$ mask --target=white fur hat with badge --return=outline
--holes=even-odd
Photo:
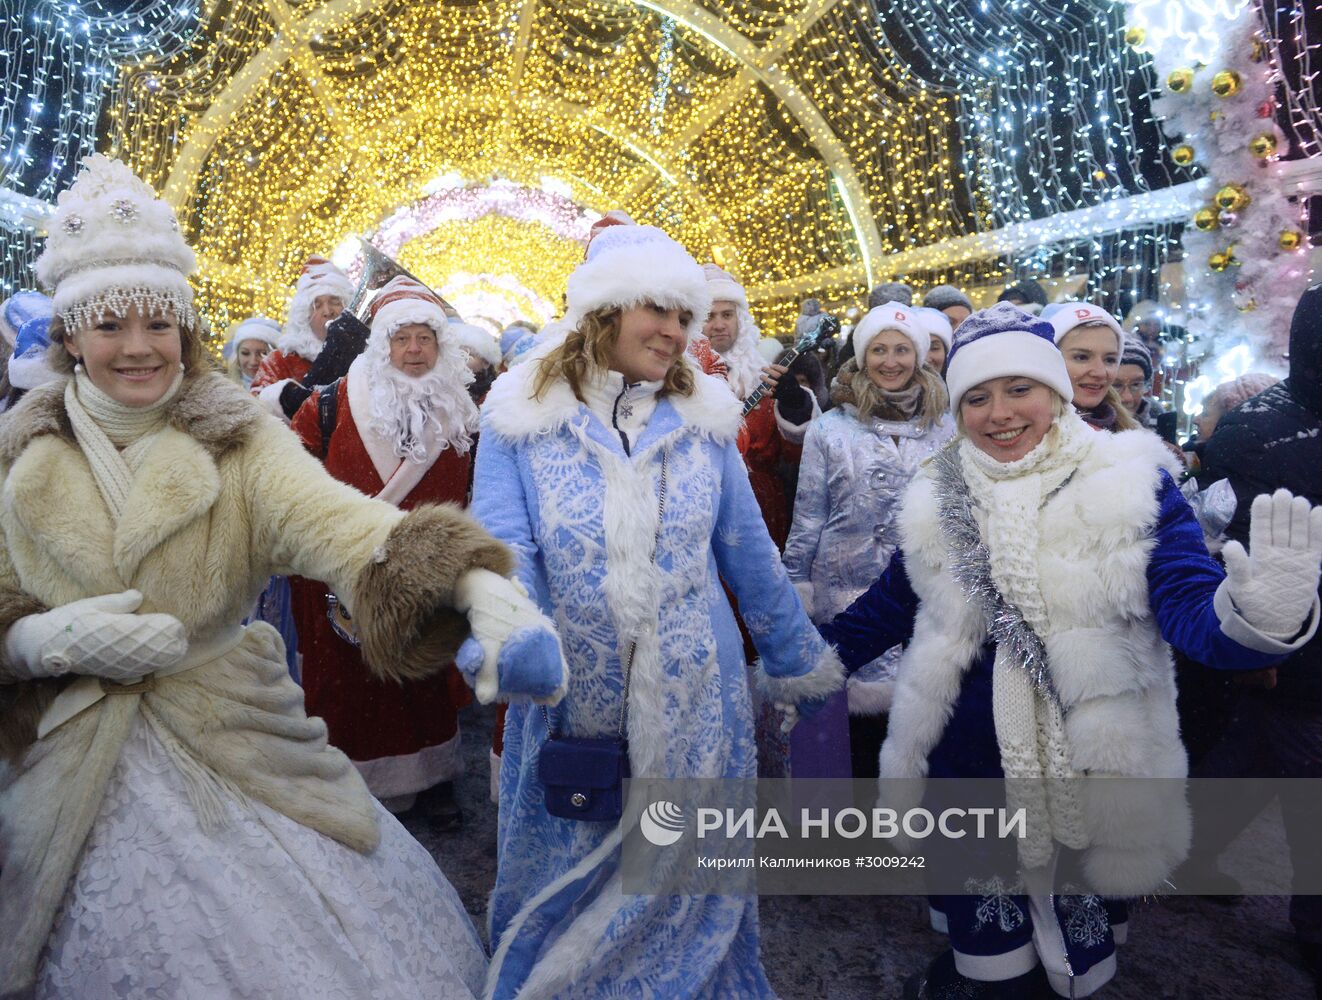
[[[1074,329],[1085,324],[1101,324],[1110,328],[1115,334],[1117,341],[1117,352],[1123,348],[1124,332],[1119,322],[1106,310],[1086,302],[1076,301],[1067,301],[1052,305],[1045,310],[1042,318],[1053,324],[1055,344],[1059,345],[1063,338]]]
[[[892,302],[872,308],[854,328],[852,336],[854,356],[860,371],[866,368],[865,357],[868,346],[875,337],[886,330],[894,330],[902,334],[910,340],[917,354],[919,366],[925,360],[930,347],[931,334],[921,322],[916,310],[911,307]]]
[[[37,279],[52,292],[54,312],[71,331],[91,326],[109,312],[123,317],[132,305],[144,312],[171,310],[182,325],[196,324],[192,290],[187,279],[196,268],[196,257],[182,236],[174,211],[122,162],[95,153],[82,161],[83,169],[69,188],[58,196],[56,211],[49,224],[46,248],[36,263]]]
[[[688,336],[700,333],[710,311],[712,297],[704,270],[682,246],[656,226],[618,224],[601,230],[590,243],[585,261],[571,274],[567,282],[565,326],[573,329],[588,313],[601,309],[617,308],[626,309],[649,304],[689,312]]]

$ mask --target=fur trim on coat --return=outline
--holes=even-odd
[[[1143,430],[1099,435],[1074,478],[1042,509],[1037,563],[1051,627],[1043,637],[1050,670],[1063,705],[1071,768],[1080,774],[1157,779],[1185,777],[1188,768],[1176,718],[1173,662],[1149,608],[1146,567],[1153,547],[1161,470],[1171,471],[1171,458],[1159,438]],[[967,600],[948,568],[950,557],[929,470],[923,470],[907,490],[900,517],[906,568],[920,603],[912,638],[899,667],[888,736],[880,756],[881,778],[925,779],[930,754],[942,737],[958,700],[964,675],[979,656],[987,634],[980,610]],[[1188,813],[1159,800],[1168,794],[1162,782],[1128,783],[1123,798],[1113,782],[1089,781],[1085,790],[1085,819],[1091,843],[1083,863],[1098,890],[1121,896],[1152,891],[1188,851]],[[899,809],[916,803],[894,801],[897,795],[922,794],[918,782],[884,783],[891,784],[888,806]]]
[[[505,577],[513,571],[513,559],[507,547],[495,540],[464,512],[451,505],[428,505],[413,510],[393,528],[371,562],[360,573],[355,589],[354,615],[364,621],[359,635],[365,660],[381,677],[413,681],[433,675],[441,665],[450,663],[470,631],[467,619],[450,606],[458,579],[471,569],[487,569]],[[393,554],[406,556],[392,561]]]
[[[553,383],[540,399],[533,399],[533,387],[541,358],[559,343],[548,342],[538,346],[526,361],[496,379],[481,409],[486,428],[512,441],[526,440],[536,435],[549,433],[576,417],[586,407],[574,395],[568,384],[562,380]],[[683,360],[693,371],[696,389],[690,396],[668,395],[685,428],[723,443],[735,439],[742,422],[741,404],[724,381],[703,373],[686,353]]]

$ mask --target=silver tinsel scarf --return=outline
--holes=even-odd
[[[949,547],[951,572],[970,603],[982,610],[989,636],[998,648],[1006,652],[1012,665],[1026,671],[1037,691],[1059,705],[1059,698],[1050,677],[1047,654],[1043,642],[1016,606],[1005,599],[992,579],[988,550],[981,537],[973,512],[973,497],[962,472],[957,443],[951,442],[931,460],[937,507]]]

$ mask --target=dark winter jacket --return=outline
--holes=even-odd
[[[1203,452],[1200,483],[1206,485],[1223,478],[1229,478],[1239,503],[1226,535],[1248,546],[1250,511],[1254,497],[1283,487],[1317,505],[1322,503],[1322,284],[1307,289],[1295,310],[1290,333],[1288,378],[1245,402],[1220,419]],[[1280,665],[1274,696],[1322,713],[1322,633]]]

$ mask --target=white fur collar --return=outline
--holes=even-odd
[[[532,390],[541,357],[555,345],[549,342],[536,348],[527,361],[501,375],[494,383],[482,408],[485,428],[503,437],[517,441],[527,440],[560,427],[586,410],[564,381],[556,381],[539,400],[534,399]],[[687,356],[683,359],[695,376],[695,391],[689,396],[666,395],[685,425],[720,441],[733,441],[742,423],[741,405],[725,382],[704,374]]]

